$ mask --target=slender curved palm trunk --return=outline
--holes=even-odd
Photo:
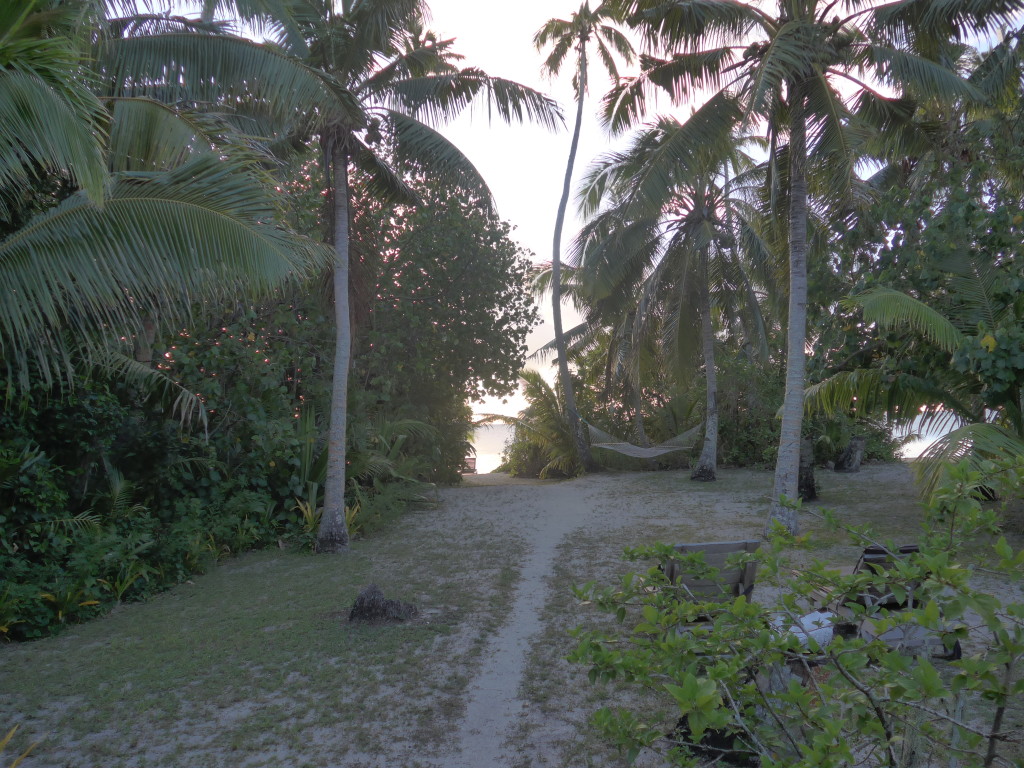
[[[716,481],[718,428],[717,389],[717,381],[714,352],[714,332],[711,314],[710,289],[708,281],[707,254],[703,254],[701,267],[702,283],[700,287],[699,308],[701,315],[701,331],[706,383],[706,405],[704,441],[700,457],[691,474],[691,480]]]
[[[807,292],[807,202],[806,157],[806,124],[803,90],[798,86],[794,86],[794,102],[790,136],[790,165],[789,264],[790,268],[786,380],[780,439],[771,504],[766,531],[776,520],[794,534],[798,533],[799,523],[796,510],[784,506],[781,502],[782,495],[795,501],[798,496],[801,428],[804,404],[805,355]]]
[[[581,53],[580,60],[579,94],[574,128],[559,207],[557,213],[553,239],[552,272],[552,315],[561,386],[565,408],[571,432],[575,440],[579,462],[586,471],[593,467],[588,441],[584,435],[575,400],[569,369],[561,316],[560,247],[565,216],[571,189],[571,181],[581,130],[586,79],[586,50],[585,39],[580,42]]]
[[[333,187],[333,242],[335,253],[333,280],[335,303],[336,341],[332,391],[324,506],[317,535],[316,551],[323,553],[337,553],[348,549],[349,539],[345,515],[347,391],[351,345],[349,302],[349,195],[347,160],[342,137],[336,133],[330,140],[328,149],[330,160],[329,176]]]
[[[643,447],[650,447],[650,440],[646,434],[643,413],[643,404],[642,393],[639,383],[639,373],[636,382],[629,387],[630,391],[630,397],[633,410],[634,434],[637,444]]]

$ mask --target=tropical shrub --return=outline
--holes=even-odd
[[[696,601],[668,582],[659,567],[626,575],[616,587],[583,586],[580,595],[616,617],[620,627],[578,632],[579,643],[572,660],[588,665],[591,679],[616,680],[646,688],[649,706],[639,710],[604,708],[594,715],[599,729],[631,755],[648,746],[665,752],[671,765],[696,765],[704,758],[773,766],[908,765],[940,758],[959,766],[1009,765],[1023,756],[1005,731],[1011,717],[1017,717],[1024,686],[1024,603],[976,588],[973,567],[964,564],[963,547],[986,542],[985,573],[1018,589],[1024,577],[1024,551],[1015,551],[998,532],[998,516],[979,502],[978,490],[993,485],[1019,487],[1024,477],[1024,462],[1016,460],[975,470],[964,463],[950,470],[947,482],[932,497],[920,551],[883,575],[869,572],[841,578],[818,563],[794,572],[786,550],[795,542],[778,536],[759,555],[759,579],[781,586],[779,597],[761,605],[742,597],[723,603]],[[822,600],[815,594],[854,595],[873,589],[891,590],[899,596],[913,595],[912,605],[901,612],[847,602],[852,622],[871,622],[879,635],[888,630],[921,631],[935,639],[929,651],[913,656],[880,639],[839,630],[828,644],[799,629],[799,620]],[[676,560],[684,573],[714,579],[700,555],[681,555],[665,544],[627,551],[633,560]],[[864,530],[846,529],[857,544],[880,543]]]

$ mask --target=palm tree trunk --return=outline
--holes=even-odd
[[[643,413],[643,406],[642,391],[639,380],[639,370],[635,379],[629,386],[631,403],[633,410],[634,430],[634,434],[637,444],[642,447],[650,447],[650,440],[646,434]]]
[[[577,454],[581,467],[586,471],[594,466],[578,413],[568,366],[567,353],[561,317],[560,248],[565,216],[571,189],[571,181],[581,130],[586,79],[586,48],[585,39],[580,42],[580,70],[576,117],[560,202],[557,213],[553,240],[552,273],[552,315],[562,394],[569,425],[576,444]]]
[[[714,353],[714,332],[711,314],[710,289],[707,265],[707,253],[702,256],[701,272],[702,280],[699,289],[699,309],[701,316],[702,343],[706,382],[706,405],[704,441],[701,454],[697,464],[691,474],[691,480],[710,481],[716,480],[717,449],[718,431],[717,382]]]
[[[349,307],[349,196],[347,157],[341,132],[337,131],[328,140],[325,155],[329,155],[328,174],[333,194],[333,231],[332,236],[335,253],[333,280],[335,303],[336,341],[332,392],[324,505],[317,536],[316,550],[322,553],[338,553],[348,549],[349,539],[345,515],[347,394],[351,344],[351,333]]]
[[[803,89],[797,84],[790,84],[793,97],[789,152],[790,166],[789,254],[789,296],[786,379],[781,431],[772,498],[767,527],[777,521],[794,534],[798,534],[799,524],[796,510],[785,506],[780,502],[783,496],[796,501],[798,494],[800,443],[804,400],[807,285],[807,202],[806,157],[806,124]]]

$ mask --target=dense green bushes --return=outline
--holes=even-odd
[[[13,397],[0,419],[0,635],[21,640],[45,635],[68,623],[89,618],[120,602],[140,599],[205,570],[227,555],[280,542],[306,547],[312,543],[324,486],[324,439],[328,416],[334,328],[317,284],[293,286],[260,303],[245,299],[226,307],[194,306],[188,326],[168,329],[148,343],[135,338],[132,364],[154,370],[171,382],[173,394],[202,405],[183,424],[173,402],[110,371],[77,376],[74,389],[49,389],[40,384]],[[359,224],[360,248],[379,257],[364,259],[359,287],[363,324],[358,327],[349,398],[346,504],[351,532],[368,532],[427,495],[425,482],[455,482],[467,451],[471,419],[468,398],[508,392],[514,385],[535,311],[523,289],[527,262],[504,225],[470,192],[424,189],[424,207],[371,211]],[[379,221],[392,221],[395,232],[382,231]],[[432,275],[432,290],[424,291],[424,274]]]
[[[33,389],[0,418],[3,440],[0,450],[0,574],[0,633],[19,639],[40,637],[70,622],[85,620],[120,602],[140,599],[207,569],[223,556],[282,541],[307,542],[311,524],[295,506],[299,498],[316,506],[322,481],[316,482],[321,426],[315,422],[326,393],[320,342],[329,328],[319,319],[284,303],[265,308],[251,307],[228,319],[208,320],[156,344],[157,367],[204,400],[206,420],[183,427],[171,411],[150,396],[115,381],[92,379],[69,393]],[[402,476],[405,449],[382,451],[380,430],[387,426],[375,413],[363,412],[350,422],[355,438],[349,505],[360,510],[360,527],[385,517],[407,497],[414,473]]]
[[[773,467],[778,446],[780,422],[778,416],[783,392],[781,367],[757,362],[742,352],[718,355],[719,466]],[[561,409],[555,390],[529,382],[523,389],[529,405],[522,415],[523,424],[541,425],[540,430],[519,425],[505,450],[502,469],[519,476],[536,476],[553,461],[558,466],[571,464],[572,451],[567,430],[558,426]],[[803,433],[813,441],[816,463],[823,466],[838,459],[855,434],[866,437],[865,461],[894,461],[900,448],[886,423],[839,413],[828,418],[818,416],[805,419]],[[705,395],[703,376],[686,384],[645,388],[640,404],[647,441],[657,445],[702,424]],[[609,395],[591,381],[595,372],[589,355],[578,358],[578,366],[586,375],[575,378],[578,406],[584,418],[606,432],[632,442],[637,442],[635,407],[612,397],[604,408],[597,405]],[[688,466],[700,454],[700,434],[691,450],[666,454],[654,460],[639,460],[604,451],[595,451],[594,460],[608,469],[675,469]]]

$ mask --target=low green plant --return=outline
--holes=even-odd
[[[296,503],[292,510],[299,512],[299,520],[300,532],[298,536],[303,548],[312,550],[315,544],[318,529],[323,510],[322,506],[317,506],[316,501],[296,498]]]
[[[582,474],[583,469],[579,462],[574,439],[560,400],[560,394],[546,382],[540,374],[530,369],[521,372],[523,390],[528,406],[515,418],[495,416],[488,418],[515,425],[513,440],[504,450],[502,466],[514,476],[536,476],[544,479],[550,476],[574,477]]]
[[[39,742],[34,742],[24,750],[9,764],[8,768],[16,768],[32,751]],[[0,754],[2,754],[17,732],[19,727],[14,725],[0,741]]]
[[[19,600],[16,596],[12,594],[12,589],[10,584],[5,584],[0,594],[0,636],[7,638],[12,626],[20,621],[18,617]]]
[[[844,577],[818,563],[794,569],[792,540],[777,535],[758,555],[761,579],[780,587],[778,600],[762,605],[741,597],[724,603],[692,600],[656,566],[641,574],[629,573],[617,587],[583,586],[578,594],[614,615],[622,628],[577,632],[578,645],[571,659],[589,666],[591,680],[621,680],[647,689],[652,709],[600,709],[593,719],[602,732],[632,756],[645,747],[660,748],[672,765],[691,766],[708,759],[802,768],[827,768],[856,764],[896,768],[940,758],[957,767],[1012,765],[1024,756],[1006,728],[1011,714],[1017,717],[1024,688],[1024,603],[1004,600],[973,585],[972,576],[981,573],[1018,586],[1024,578],[1024,551],[1015,551],[998,532],[998,514],[980,503],[980,488],[999,486],[1020,489],[1024,463],[1018,460],[977,471],[964,464],[950,469],[948,482],[933,496],[919,551],[884,574],[869,572]],[[824,645],[793,627],[821,600],[819,594],[854,595],[884,588],[913,601],[901,612],[846,602],[850,625],[874,627],[874,639],[861,633],[837,633]],[[631,560],[678,560],[681,570],[699,578],[715,578],[699,556],[683,556],[665,544],[628,550]],[[925,633],[934,642],[915,657],[878,638],[888,631]],[[967,566],[961,560],[965,545],[983,541],[995,537],[983,565]],[[867,531],[848,526],[827,515],[832,524],[843,528],[858,546],[881,543]],[[949,660],[958,642],[966,651],[961,659]]]
[[[133,559],[119,563],[117,572],[108,579],[100,579],[96,581],[113,596],[119,604],[123,602],[128,591],[140,580],[146,581],[155,570],[140,559]]]
[[[362,522],[358,519],[360,514],[361,505],[358,501],[350,506],[345,505],[345,517],[347,529],[351,537],[357,536],[360,532],[362,528]]]
[[[81,613],[80,609],[98,607],[101,603],[86,585],[80,582],[76,583],[63,582],[55,586],[51,592],[40,593],[40,598],[46,602],[54,613],[54,619],[57,624],[64,624]]]

